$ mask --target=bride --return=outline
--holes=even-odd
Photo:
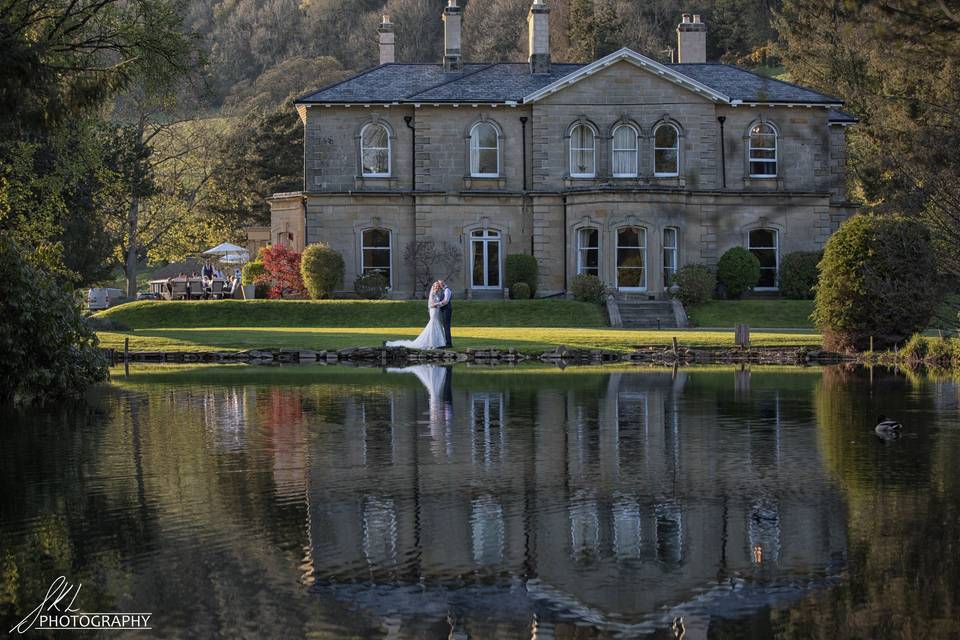
[[[433,284],[428,300],[429,321],[420,334],[413,340],[406,340],[386,341],[386,347],[404,347],[418,349],[439,349],[445,344],[445,332],[437,304],[442,300],[442,290],[439,280]]]

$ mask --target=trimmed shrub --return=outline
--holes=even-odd
[[[322,299],[329,298],[336,289],[342,285],[345,267],[342,256],[328,245],[322,242],[307,246],[302,255],[300,269],[303,283],[312,299]]]
[[[531,295],[530,287],[524,282],[515,282],[510,289],[511,298],[521,300],[529,299]]]
[[[780,290],[783,296],[790,299],[813,299],[818,277],[817,265],[822,258],[822,252],[794,252],[786,255],[783,259],[780,266]]]
[[[758,284],[760,276],[760,267],[759,260],[744,247],[733,247],[724,253],[719,260],[717,268],[717,279],[724,289],[726,296],[732,298],[738,298]]]
[[[389,280],[381,271],[372,271],[356,278],[354,285],[354,290],[361,298],[373,300],[385,298],[389,284]]]
[[[605,287],[603,283],[597,276],[585,274],[578,274],[573,278],[571,287],[575,300],[600,304],[604,301]]]
[[[107,364],[105,356],[96,348],[98,343],[94,332],[84,321],[77,298],[64,275],[30,262],[18,244],[5,233],[0,231],[0,363],[0,406],[10,403],[19,404],[80,396],[89,385],[107,379]]]
[[[819,281],[816,291],[813,319],[823,335],[825,348],[838,351],[865,350],[872,335],[876,349],[887,348],[926,328],[937,304],[936,266],[928,229],[914,219],[901,216],[858,215],[851,218],[828,240],[819,269]]]
[[[266,276],[266,269],[261,261],[250,261],[243,265],[241,274],[242,278],[242,285],[248,285],[255,284],[256,280],[262,276]]]
[[[514,284],[519,282],[526,283],[530,289],[531,298],[536,292],[538,284],[538,262],[534,256],[523,254],[511,254],[506,257],[505,272],[505,285],[512,290]]]
[[[674,295],[687,307],[698,305],[710,300],[716,287],[716,278],[714,274],[707,266],[698,264],[691,264],[678,269],[671,279],[670,284],[675,284],[680,288]]]

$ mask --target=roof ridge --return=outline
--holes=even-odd
[[[490,68],[496,65],[498,63],[489,63],[469,73],[465,73],[456,78],[451,78],[444,81],[404,96],[404,100],[409,100],[420,94],[433,90],[437,88],[474,75]]]
[[[308,97],[317,93],[328,90],[366,75],[382,67],[388,66],[393,63],[388,63],[384,64],[380,64],[366,68],[355,74],[344,78],[340,80],[323,86],[300,96],[294,99],[294,104],[297,104]]]

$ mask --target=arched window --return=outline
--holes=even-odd
[[[488,122],[479,122],[473,126],[470,132],[470,171],[472,177],[499,177],[499,132],[495,126]]]
[[[616,127],[613,132],[612,173],[614,177],[634,177],[638,175],[638,134],[635,128],[629,125],[623,124]]]
[[[391,147],[389,131],[383,124],[369,123],[362,128],[360,138],[362,173],[363,177],[390,177]]]
[[[570,177],[583,177],[590,178],[595,177],[596,172],[595,163],[595,131],[587,124],[578,124],[571,130],[569,143],[570,149]]]
[[[392,287],[392,253],[391,234],[389,230],[380,228],[364,230],[361,235],[361,274],[365,275],[372,272],[380,272],[387,278],[388,286]]]
[[[760,264],[760,278],[755,289],[762,290],[773,290],[778,288],[779,244],[777,231],[773,229],[755,229],[749,232],[748,243],[748,250],[757,257]]]
[[[679,131],[674,125],[665,123],[656,127],[654,135],[654,173],[656,177],[673,177],[679,175]]]
[[[596,228],[583,228],[578,231],[577,236],[577,273],[598,276],[599,278],[599,230]]]
[[[758,122],[750,129],[749,140],[749,167],[750,177],[776,177],[777,173],[778,145],[778,135],[776,130],[771,124],[764,122]]]
[[[646,267],[646,230],[641,227],[625,227],[617,230],[617,288],[624,289],[645,290],[647,286]]]

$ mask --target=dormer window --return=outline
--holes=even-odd
[[[656,127],[654,135],[654,177],[675,177],[679,175],[679,130],[672,124],[664,123]]]
[[[369,123],[362,128],[360,138],[360,148],[363,177],[390,177],[391,147],[389,131],[384,125],[376,123]]]
[[[770,124],[766,122],[758,122],[750,129],[748,158],[750,178],[771,178],[777,176],[778,144],[778,135],[776,129]]]
[[[479,122],[473,126],[470,132],[470,173],[472,177],[496,177],[500,176],[499,157],[499,131],[491,122]]]
[[[570,176],[576,178],[593,178],[596,174],[595,156],[596,152],[595,144],[596,134],[592,127],[586,124],[577,124],[571,130],[569,141],[570,159]]]
[[[638,173],[638,132],[632,125],[623,124],[616,127],[613,132],[612,171],[614,177],[636,177]]]

